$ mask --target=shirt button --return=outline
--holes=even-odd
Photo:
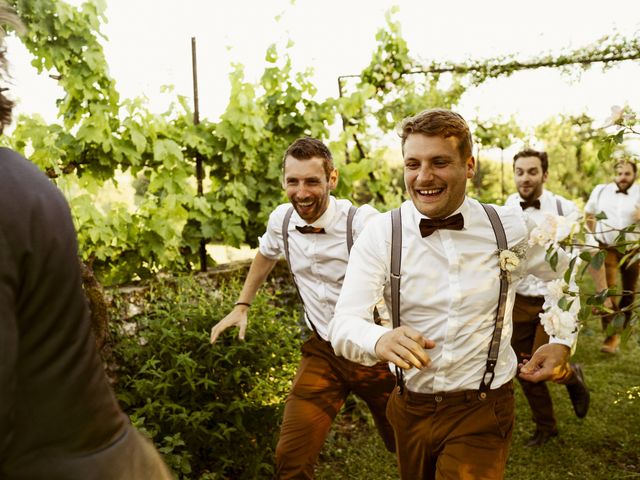
[[[438,395],[435,397],[435,401],[437,402],[441,402],[443,398],[441,397],[443,396]]]

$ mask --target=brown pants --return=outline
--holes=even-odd
[[[609,288],[615,288],[619,291],[620,282],[618,277],[621,277],[622,289],[622,295],[617,303],[614,299],[614,303],[618,309],[622,309],[633,304],[635,287],[640,273],[640,262],[636,262],[630,265],[626,263],[620,267],[619,263],[625,255],[614,248],[608,246],[604,264],[607,286]],[[603,329],[607,329],[615,314],[611,315],[606,315],[602,317],[602,323]],[[625,320],[624,327],[627,327],[631,318],[631,310],[625,311]]]
[[[542,311],[542,306],[545,298],[539,297],[531,297],[516,295],[513,313],[513,332],[511,343],[520,364],[525,359],[530,359],[533,353],[542,345],[548,343],[549,338],[540,323],[539,315]],[[557,426],[551,396],[546,382],[535,383],[524,380],[518,379],[532,411],[533,420],[538,430],[553,433],[557,433]]]
[[[395,384],[395,379],[386,362],[370,367],[363,366],[341,357],[336,356],[330,344],[313,335],[302,347],[302,358],[290,393],[286,401],[283,420],[276,450],[276,476],[280,479],[312,479],[314,465],[333,421],[351,391],[365,401],[370,409],[379,432],[389,450],[394,452],[395,446],[393,430],[385,415],[388,398]]]
[[[513,332],[511,343],[520,364],[525,359],[530,359],[533,353],[542,345],[548,343],[549,337],[540,323],[539,315],[542,311],[544,297],[529,297],[516,294],[513,312]],[[532,411],[533,420],[536,425],[537,430],[553,433],[557,433],[557,426],[554,414],[552,400],[546,382],[533,383],[517,377]],[[567,385],[576,381],[573,364],[568,363],[564,377],[555,379],[555,383]]]
[[[515,418],[514,407],[513,385],[511,381],[497,389],[489,391],[486,400],[479,400],[477,390],[435,394],[423,394],[396,389],[390,398],[387,409],[387,415],[396,433],[397,455],[401,478],[407,480],[499,480],[503,478]]]

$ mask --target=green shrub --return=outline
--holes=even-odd
[[[231,309],[241,287],[239,278],[224,279],[221,283],[202,277],[183,277],[153,283],[145,293],[143,313],[128,321],[117,320],[126,300],[116,298],[114,303],[119,310],[112,320],[113,352],[117,367],[116,391],[122,406],[137,427],[151,437],[180,479],[208,479],[227,478],[242,479],[269,478],[273,472],[273,453],[284,401],[297,366],[299,355],[300,332],[291,288],[285,284],[270,283],[255,300],[251,308],[246,341],[238,341],[236,328],[226,332],[213,347],[209,342],[210,328]]]

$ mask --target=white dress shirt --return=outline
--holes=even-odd
[[[479,201],[467,198],[456,212],[463,213],[465,227],[460,231],[442,229],[423,239],[418,225],[422,217],[410,200],[402,204],[402,254],[400,300],[400,324],[411,327],[436,342],[435,348],[427,351],[432,361],[430,366],[421,370],[413,368],[405,372],[405,382],[408,390],[429,393],[478,389],[485,369],[490,342],[494,330],[499,294],[499,259],[495,235],[487,215]],[[387,212],[372,220],[361,234],[353,248],[343,287],[329,331],[329,337],[337,354],[368,366],[379,361],[375,353],[375,344],[388,329],[370,322],[371,311],[377,298],[383,294],[388,307],[390,302],[391,215]],[[559,277],[544,260],[545,252],[541,247],[528,247],[529,232],[536,226],[532,221],[526,219],[520,208],[496,207],[504,227],[510,250],[516,245],[526,245],[529,257],[520,261],[519,270],[511,273],[514,281],[528,272],[549,280]],[[511,315],[516,290],[509,288],[504,325],[492,388],[498,388],[514,376],[517,365],[516,356],[510,345],[512,329]],[[566,265],[569,259],[561,252],[559,265]],[[553,342],[571,346],[574,340],[562,341],[552,338]]]
[[[289,223],[289,257],[292,271],[305,307],[305,321],[310,328],[309,320],[313,323],[319,334],[324,340],[328,340],[328,324],[333,315],[335,307],[342,285],[349,257],[347,246],[347,217],[351,202],[343,199],[337,200],[331,195],[328,208],[312,226],[326,229],[324,234],[302,234],[294,227],[307,225],[294,210]],[[283,219],[291,204],[281,204],[271,213],[265,234],[259,238],[259,250],[261,254],[270,259],[276,260],[285,255],[282,234]],[[368,205],[364,205],[358,208],[353,221],[353,234],[355,239],[368,221],[379,214],[374,208]]]
[[[596,215],[601,212],[605,213],[608,218],[597,221],[595,237],[597,241],[607,245],[613,245],[620,229],[627,227],[636,222],[635,217],[635,212],[640,206],[640,187],[635,183],[628,189],[627,194],[617,193],[618,187],[615,183],[597,185],[592,192],[585,207],[585,213]],[[638,238],[638,234],[626,234],[626,241],[636,241]]]
[[[554,194],[545,189],[537,200],[540,200],[540,210],[530,206],[524,211],[537,225],[541,225],[546,220],[544,212],[560,215],[558,210],[557,199],[561,204],[563,216],[572,221],[579,221],[581,214],[580,210],[575,203],[559,195]],[[546,291],[545,282],[532,275],[528,275],[516,284],[516,292],[521,295],[533,297],[539,297],[545,295]],[[524,201],[517,192],[510,195],[505,202],[505,206],[511,206],[520,208],[520,202]]]

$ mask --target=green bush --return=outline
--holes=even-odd
[[[258,295],[251,308],[246,341],[238,341],[236,329],[225,333],[213,347],[208,341],[211,326],[229,312],[242,286],[238,278],[230,278],[219,282],[203,277],[183,277],[154,282],[142,296],[143,312],[129,320],[119,320],[128,301],[122,297],[115,298],[112,325],[114,359],[117,365],[116,392],[123,408],[138,428],[152,438],[170,466],[181,479],[210,479],[227,478],[242,479],[269,478],[273,472],[273,454],[284,401],[296,368],[299,355],[300,333],[292,290],[289,285],[272,283]]]

